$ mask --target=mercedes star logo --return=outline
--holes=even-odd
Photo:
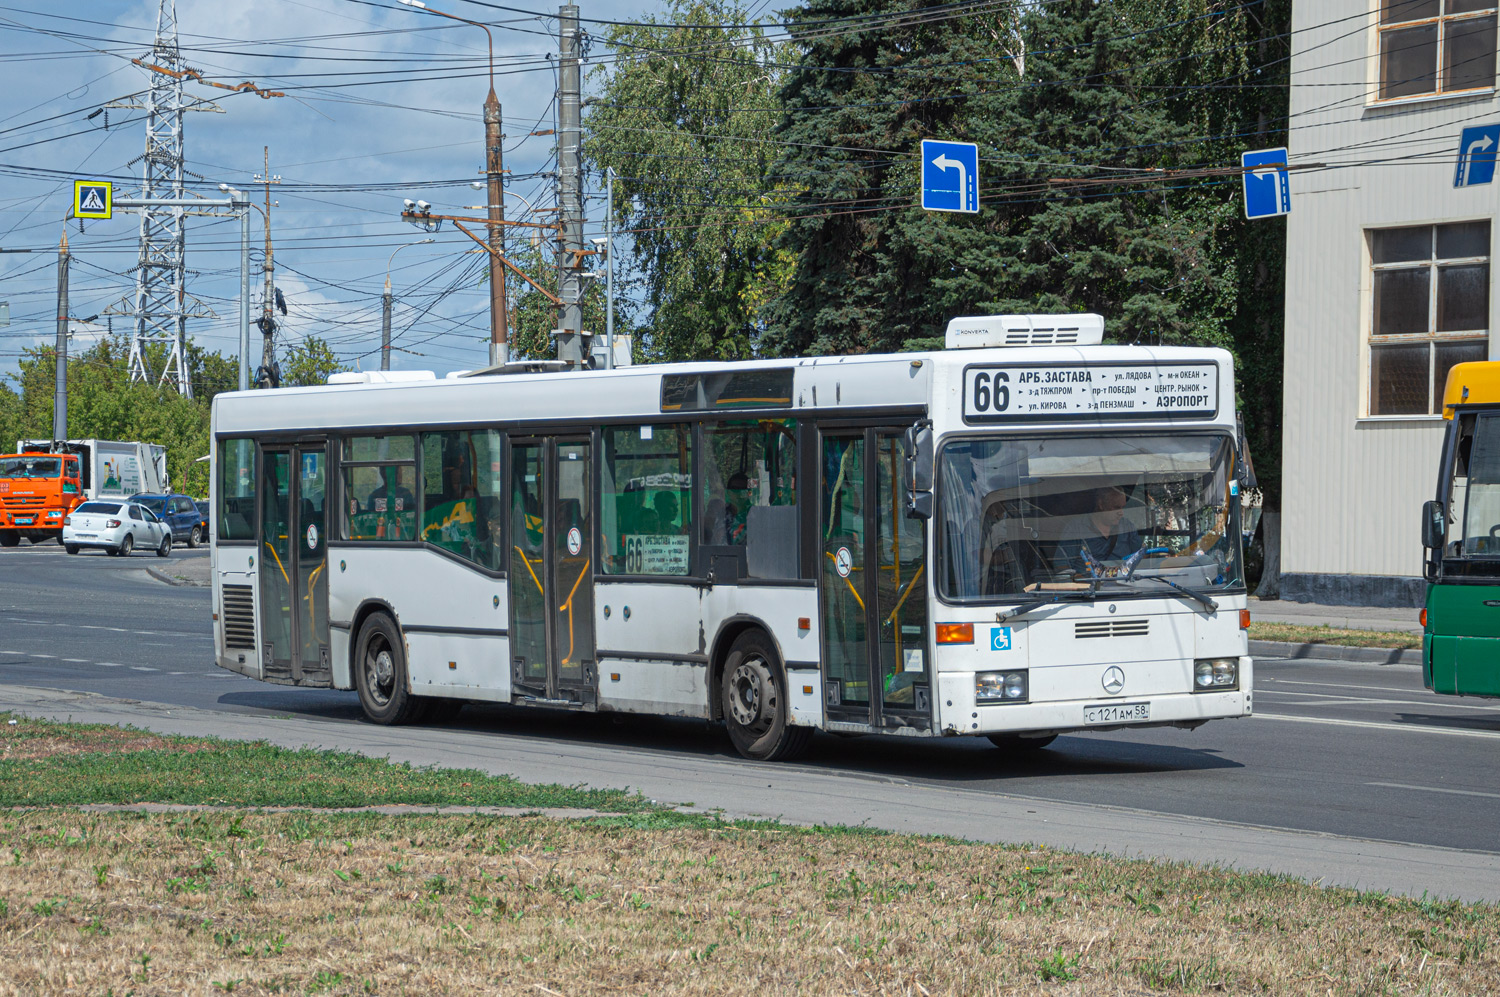
[[[1125,673],[1119,666],[1111,666],[1104,673],[1102,677],[1102,686],[1108,694],[1118,694],[1125,686]]]

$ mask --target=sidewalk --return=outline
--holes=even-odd
[[[1263,601],[1253,597],[1248,601],[1252,621],[1316,627],[1326,626],[1338,629],[1401,632],[1419,635],[1423,632],[1418,609],[1403,610],[1385,607],[1332,606],[1276,600]],[[1250,652],[1257,657],[1310,658],[1383,664],[1420,665],[1424,661],[1421,649],[1398,649],[1255,640],[1250,640]]]
[[[1253,597],[1248,601],[1252,620],[1308,626],[1329,626],[1334,628],[1401,632],[1420,634],[1423,629],[1419,621],[1420,610],[1373,607],[1333,606],[1277,600],[1263,601]]]

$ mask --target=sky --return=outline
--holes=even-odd
[[[282,343],[319,335],[350,368],[378,369],[382,291],[388,264],[394,297],[392,369],[465,370],[487,363],[488,290],[478,279],[488,266],[471,241],[447,224],[431,238],[399,219],[403,198],[428,200],[439,213],[481,215],[484,156],[481,108],[488,88],[484,31],[388,0],[177,0],[178,41],[185,63],[217,82],[285,92],[274,99],[188,82],[183,91],[212,109],[184,114],[186,186],[207,197],[222,197],[220,183],[237,187],[262,204],[265,148],[273,177],[271,218],[276,284],[287,301]],[[0,113],[0,251],[0,267],[0,300],[10,303],[11,325],[0,329],[0,378],[15,373],[24,347],[56,341],[57,248],[65,226],[71,255],[70,315],[107,329],[111,307],[133,298],[139,243],[139,216],[119,211],[111,221],[65,222],[76,179],[113,179],[116,197],[138,194],[145,139],[145,112],[105,105],[144,102],[148,73],[129,61],[149,54],[157,24],[157,0],[0,0],[0,90],[9,97]],[[490,25],[503,119],[508,218],[554,205],[555,137],[530,135],[555,127],[557,8],[515,0],[510,11],[473,0],[434,1],[431,6]],[[239,343],[240,232],[238,219],[190,217],[187,230],[187,292],[217,316],[188,320],[189,338],[207,349],[237,355]],[[644,0],[580,3],[584,31],[602,36],[606,21],[660,17],[661,6]],[[261,304],[263,220],[252,212],[252,319]],[[596,178],[588,179],[588,237],[602,234],[603,199]],[[252,327],[250,369],[260,363],[260,333]],[[132,327],[124,316],[112,319],[116,332]]]

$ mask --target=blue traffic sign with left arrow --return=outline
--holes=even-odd
[[[1242,181],[1245,217],[1250,220],[1289,214],[1291,209],[1287,148],[1276,148],[1242,153]]]
[[[1497,152],[1500,152],[1500,123],[1482,126],[1469,127],[1462,130],[1459,146],[1459,155],[1454,184],[1457,188],[1489,184],[1495,179]]]
[[[978,148],[976,144],[930,140],[923,140],[921,144],[922,166],[921,178],[922,194],[921,205],[924,210],[968,213],[979,213],[978,176]]]

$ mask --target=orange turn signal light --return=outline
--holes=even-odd
[[[1419,619],[1420,624],[1425,628],[1427,625],[1427,609],[1423,608],[1420,612]]]
[[[806,630],[810,629],[811,622],[810,618],[802,617],[798,619],[798,630]]]
[[[1243,609],[1239,611],[1239,627],[1243,630],[1248,630],[1251,622],[1251,614],[1249,609]]]
[[[938,623],[936,627],[936,638],[938,644],[972,644],[974,640],[974,631],[972,623]]]

